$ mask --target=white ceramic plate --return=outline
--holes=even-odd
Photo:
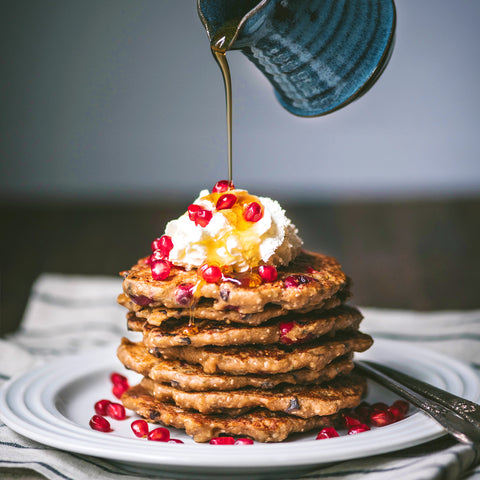
[[[319,465],[394,451],[422,443],[443,435],[443,429],[422,412],[414,411],[405,419],[389,426],[375,429],[355,436],[346,436],[320,441],[315,440],[316,432],[294,436],[288,441],[278,444],[256,444],[249,446],[219,446],[195,443],[181,431],[170,429],[172,437],[182,439],[184,445],[152,442],[134,437],[129,426],[135,414],[125,421],[111,421],[114,431],[107,434],[91,430],[87,424],[94,413],[93,404],[101,398],[114,399],[110,391],[109,375],[113,371],[123,371],[123,367],[116,359],[115,346],[79,356],[60,359],[10,381],[0,391],[0,418],[16,432],[44,444],[68,451],[96,456],[120,463],[127,468],[144,472],[152,471],[182,478],[211,478],[215,476],[234,478],[264,478],[270,474],[276,477],[302,473]],[[476,373],[463,363],[435,353],[392,341],[378,340],[368,352],[357,354],[357,358],[370,359],[398,369],[470,400],[478,401],[480,397],[480,382]],[[391,403],[398,397],[371,382],[367,401]],[[134,383],[141,377],[129,372],[130,381]]]

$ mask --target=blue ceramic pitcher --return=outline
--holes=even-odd
[[[272,84],[278,100],[291,113],[302,116],[319,116],[338,110],[364,94],[377,80],[386,66],[393,50],[396,18],[394,0],[197,0],[198,11],[211,43],[223,33],[227,32],[224,50],[239,49],[259,68]]]

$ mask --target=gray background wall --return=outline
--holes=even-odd
[[[206,34],[197,16],[195,0],[2,0],[0,26],[0,196],[4,198],[127,199],[191,195],[227,176],[224,92],[220,73],[210,54]],[[398,26],[396,50],[384,75],[366,96],[337,113],[315,119],[302,119],[292,116],[278,105],[266,80],[238,51],[230,54],[234,94],[234,183],[255,192],[295,198],[321,198],[462,195],[480,192],[480,101],[479,88],[480,2],[473,0],[397,0]]]

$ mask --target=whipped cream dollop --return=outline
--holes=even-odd
[[[201,267],[205,263],[231,267],[236,272],[244,272],[263,264],[278,266],[286,265],[299,254],[303,241],[297,236],[298,232],[278,202],[266,197],[256,197],[243,190],[231,189],[224,193],[236,195],[236,201],[232,208],[217,209],[216,204],[223,193],[211,193],[207,190],[202,190],[193,204],[211,212],[211,217],[207,224],[203,226],[192,220],[188,212],[167,224],[165,234],[171,237],[174,248],[170,251],[169,259],[173,264],[182,266],[188,269]],[[246,221],[244,211],[253,202],[260,204],[262,208],[262,217],[257,221]]]

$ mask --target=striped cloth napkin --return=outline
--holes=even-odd
[[[21,327],[18,332],[0,340],[0,385],[10,378],[54,358],[117,342],[125,333],[125,312],[114,302],[121,289],[121,279],[44,274],[34,284]],[[427,444],[392,453],[347,461],[324,467],[298,478],[315,479],[381,480],[396,478],[404,480],[433,479],[459,479],[480,480],[480,451],[477,447],[458,444],[447,435]],[[365,319],[361,329],[376,338],[389,338],[441,352],[469,363],[480,372],[480,310],[464,312],[441,312],[423,313],[408,311],[362,308]],[[98,458],[65,452],[42,445],[17,434],[0,422],[0,479],[34,479],[45,478],[56,480],[124,479],[129,480],[144,479],[145,475],[125,471],[119,466]],[[147,478],[169,480],[166,476],[149,474]]]

